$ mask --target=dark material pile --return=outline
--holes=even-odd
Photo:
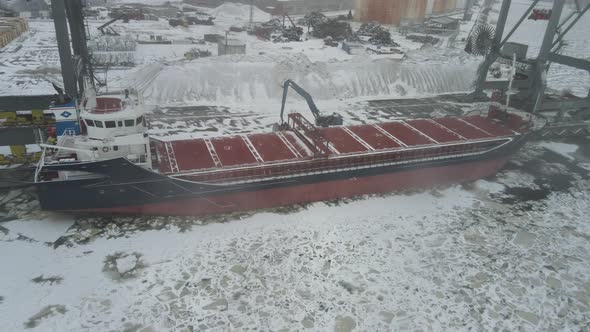
[[[184,54],[185,58],[190,59],[188,60],[193,59],[205,57],[208,57],[212,55],[210,51],[206,50],[202,50],[197,48],[193,48]]]
[[[409,35],[405,37],[407,38],[406,39],[416,42],[426,44],[430,44],[434,45],[438,43],[439,43],[440,39],[435,37],[430,36],[414,35]]]
[[[314,30],[322,24],[327,23],[328,19],[325,15],[320,12],[312,12],[306,15],[305,15],[303,19],[301,20],[303,24],[305,24],[308,28],[308,33],[312,30]]]
[[[352,29],[349,23],[340,21],[336,19],[332,20],[328,20],[325,22],[318,24],[314,29],[312,35],[315,37],[325,39],[323,38],[331,37],[332,40],[337,41],[341,41],[349,38],[353,34]]]
[[[189,25],[210,25],[210,26],[214,25],[214,18],[212,17],[207,18],[209,19],[203,20],[205,19],[201,19],[198,17],[190,16],[186,18],[186,20]]]
[[[224,40],[224,36],[216,34],[205,34],[204,36],[204,40],[207,42],[216,43],[221,40]]]
[[[273,42],[296,42],[301,41],[301,37],[303,34],[303,30],[299,27],[288,27],[290,28],[286,28],[282,29],[282,34],[277,36],[273,36]]]
[[[313,37],[324,39],[330,37],[334,41],[341,41],[349,38],[352,34],[352,29],[349,23],[343,22],[340,18],[332,19],[327,18],[325,15],[319,12],[312,12],[304,16],[304,18],[300,20],[300,23],[305,24]]]
[[[391,35],[389,31],[378,24],[374,23],[364,23],[357,32],[357,36],[363,36],[370,37],[369,42],[374,45],[381,46],[389,46],[398,47],[399,45],[392,40]]]

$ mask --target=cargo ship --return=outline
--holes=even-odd
[[[62,212],[149,215],[202,215],[261,209],[303,203],[456,183],[474,180],[495,174],[527,140],[531,122],[524,116],[493,108],[487,114],[427,119],[399,120],[352,126],[342,125],[342,118],[337,115],[321,116],[310,96],[292,81],[286,81],[280,122],[272,132],[230,136],[171,141],[149,137],[141,100],[132,90],[125,90],[119,94],[86,96],[80,103],[76,120],[61,126],[56,143],[43,145],[43,154],[35,173],[35,180],[42,209]],[[285,100],[289,85],[305,97],[316,119],[315,124],[299,113],[291,113],[283,120]]]

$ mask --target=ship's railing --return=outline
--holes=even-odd
[[[69,128],[65,130],[64,131],[63,136],[76,136],[76,130],[73,128]]]
[[[128,87],[124,87],[118,86],[120,87],[110,87],[110,89],[96,96],[99,98],[104,97],[114,96],[118,97],[122,101],[127,99],[135,102],[140,105],[143,105],[144,101],[143,95],[137,89]]]
[[[64,132],[58,138],[55,144],[56,148],[62,147],[67,145],[67,143],[75,139],[76,134],[76,130],[73,128],[68,128],[64,130]]]
[[[304,117],[298,113],[292,113],[288,115],[288,117],[291,123],[291,127],[293,128],[295,133],[303,140],[309,148],[313,150],[314,154],[318,156],[325,156],[330,155],[329,142],[327,138],[311,123]],[[300,129],[303,133],[303,134],[299,132]]]
[[[91,113],[98,114],[105,114],[112,113],[127,109],[133,109],[136,107],[141,107],[143,104],[143,97],[136,89],[130,88],[117,87],[113,88],[111,86],[111,91],[106,91],[96,96],[97,99],[114,99],[109,104],[105,105],[108,107],[96,107],[87,110]]]
[[[420,161],[438,160],[480,154],[491,150],[509,142],[511,140],[505,140],[503,144],[497,141],[480,143],[476,145],[464,146],[459,145],[453,146],[440,147],[428,150],[411,150],[399,151],[383,154],[376,154],[358,157],[344,158],[340,160],[332,159],[324,159],[315,161],[286,165],[275,165],[263,167],[252,167],[239,170],[220,170],[214,173],[194,175],[186,175],[189,179],[197,181],[205,181],[210,183],[221,182],[251,182],[259,180],[262,177],[278,178],[306,174],[326,173],[338,171],[345,169],[355,169],[371,167],[378,167],[384,164],[392,163],[397,164],[405,164]]]
[[[34,177],[34,181],[36,184],[39,180],[39,175],[42,169],[45,164],[46,148],[43,148],[42,151],[40,158],[35,171]]]

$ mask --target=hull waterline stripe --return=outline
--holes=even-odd
[[[131,186],[131,187],[150,196],[154,197],[158,197],[152,193],[149,192],[137,187],[138,186],[132,185]]]

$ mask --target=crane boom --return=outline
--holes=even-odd
[[[297,28],[297,26],[292,19],[286,12],[284,15],[285,16],[289,19],[289,20],[294,28]]]
[[[283,84],[283,93],[281,111],[280,116],[281,124],[284,124],[284,111],[289,88],[290,87],[296,91],[300,95],[305,99],[315,119],[316,124],[323,127],[327,127],[333,125],[342,125],[343,121],[342,117],[335,113],[331,115],[327,116],[322,116],[313,99],[311,95],[305,90],[300,86],[290,79],[287,79]]]

